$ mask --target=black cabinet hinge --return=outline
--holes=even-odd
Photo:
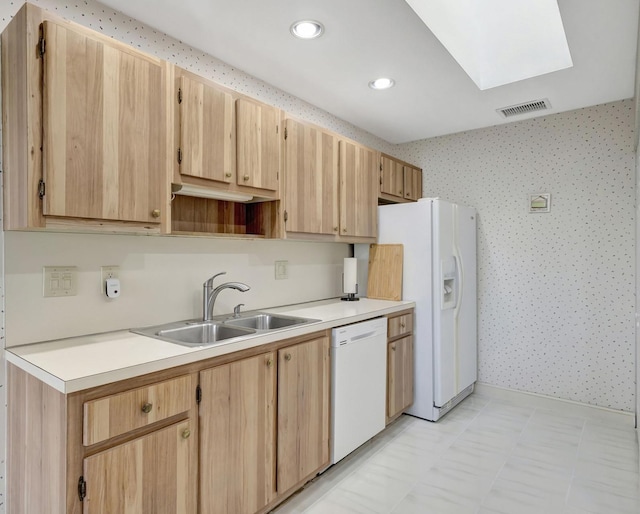
[[[178,103],[181,104],[182,102],[182,91],[180,87],[178,90]]]
[[[40,25],[39,31],[38,50],[39,55],[42,56],[44,55],[46,48],[46,42],[44,36],[44,30],[43,25]]]
[[[202,398],[202,390],[199,384],[196,388],[196,402],[199,404],[201,402]]]
[[[82,475],[79,479],[78,484],[78,494],[80,501],[84,500],[86,496],[86,483]]]
[[[182,160],[182,155],[181,148],[178,148],[177,155],[177,159],[179,164],[181,164]]]
[[[284,139],[286,140],[288,136],[288,131],[286,127],[285,126],[284,133]]]
[[[284,221],[287,222],[288,220],[288,213],[285,209],[284,214]]]
[[[43,199],[45,195],[46,189],[45,183],[43,179],[40,179],[38,183],[38,195],[40,199]]]

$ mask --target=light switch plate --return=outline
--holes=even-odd
[[[56,297],[73,296],[77,295],[77,267],[73,266],[45,266],[43,269],[43,297]]]
[[[275,261],[275,279],[277,280],[288,279],[288,261],[284,260],[285,261]]]

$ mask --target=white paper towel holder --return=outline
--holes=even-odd
[[[341,298],[342,301],[359,301],[359,299],[356,295],[358,291],[357,276],[357,258],[344,258],[344,266],[345,272],[343,272],[343,290],[347,295]],[[345,277],[348,283],[345,283]]]

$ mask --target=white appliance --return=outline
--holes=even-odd
[[[411,203],[379,206],[379,244],[404,244],[403,274],[403,299],[416,301],[414,332],[415,398],[407,413],[432,421],[437,420],[471,393],[477,380],[477,358],[476,213],[475,209],[436,199],[424,199]]]
[[[331,426],[332,430],[331,463],[336,463],[385,428],[386,402],[386,357],[387,321],[385,317],[332,329],[332,351]]]

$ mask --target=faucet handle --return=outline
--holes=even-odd
[[[241,307],[245,305],[245,304],[242,303],[237,305],[234,308],[234,312],[233,316],[235,317],[239,317],[240,313],[240,311]]]
[[[222,272],[218,273],[206,280],[203,284],[204,287],[212,287],[213,285],[214,280],[219,276],[224,275],[227,273],[225,272]]]

